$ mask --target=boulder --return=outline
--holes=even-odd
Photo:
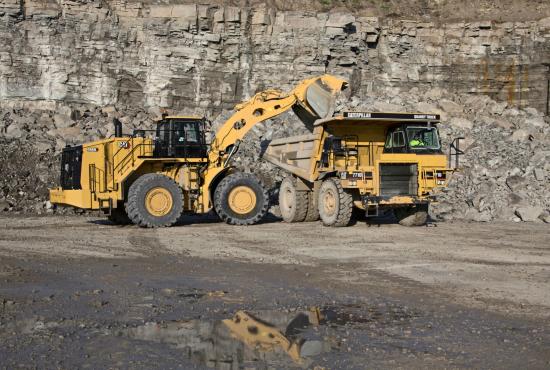
[[[509,176],[506,180],[506,184],[513,192],[517,192],[519,190],[524,187],[524,182],[525,184],[526,180],[524,177],[516,175],[511,175],[513,176]]]
[[[13,123],[7,127],[5,134],[6,137],[12,139],[16,139],[21,138],[24,134],[24,132],[19,124]]]
[[[536,180],[540,181],[544,181],[546,176],[545,172],[546,172],[544,168],[535,168],[533,171],[534,175]]]
[[[450,100],[446,99],[443,99],[439,101],[439,107],[444,111],[453,114],[462,113],[464,108],[460,105]]]
[[[53,117],[55,127],[59,129],[70,127],[73,123],[73,122],[70,117],[70,116],[59,114],[55,114]]]
[[[532,222],[537,221],[539,217],[542,213],[543,211],[542,207],[534,206],[526,206],[524,207],[520,207],[515,210],[515,213],[522,221],[527,222]]]
[[[512,135],[508,138],[512,141],[518,142],[521,141],[525,141],[529,138],[530,134],[529,132],[523,129],[519,129],[515,131],[514,131]]]
[[[10,208],[10,204],[5,200],[0,200],[0,211],[8,211]]]
[[[450,119],[449,124],[450,125],[456,128],[459,128],[465,130],[471,130],[473,126],[473,124],[470,120],[463,118],[458,117],[454,117]]]

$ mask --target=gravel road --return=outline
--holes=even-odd
[[[543,223],[439,223],[419,228],[406,228],[391,223],[367,224],[360,222],[349,228],[327,228],[318,223],[284,224],[273,219],[258,225],[246,227],[228,226],[213,219],[188,218],[174,228],[152,230],[115,226],[98,217],[1,217],[0,228],[0,368],[220,368],[358,368],[550,368],[550,227]],[[231,318],[241,309],[274,326],[302,348],[299,362],[291,358],[280,346],[259,348],[243,343],[220,320]],[[312,312],[323,313],[321,322],[299,320]]]

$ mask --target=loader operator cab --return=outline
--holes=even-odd
[[[413,125],[401,125],[388,129],[384,149],[384,153],[414,153],[418,154],[425,153],[441,153],[441,146],[437,128],[435,125],[427,124],[415,124]]]
[[[188,117],[164,117],[157,124],[154,140],[154,144],[153,157],[160,157],[197,158],[204,158],[207,154],[207,147],[205,137],[206,119],[202,118]]]

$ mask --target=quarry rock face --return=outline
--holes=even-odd
[[[150,128],[161,112],[208,116],[213,122],[213,131],[228,118],[234,105],[267,88],[290,90],[299,80],[328,72],[349,79],[350,87],[338,101],[337,110],[416,112],[440,113],[443,123],[440,128],[445,151],[453,137],[464,136],[460,171],[455,173],[449,187],[439,194],[440,202],[432,207],[432,217],[442,219],[539,221],[549,219],[550,127],[547,116],[550,45],[550,18],[528,22],[479,22],[442,24],[361,16],[343,12],[279,11],[265,7],[244,8],[217,6],[120,1],[34,1],[4,0],[0,5],[0,169],[0,211],[45,213],[58,212],[47,201],[47,188],[57,184],[59,173],[59,152],[64,147],[113,135],[112,118],[119,118],[126,134],[137,128]],[[285,173],[260,158],[265,146],[273,139],[306,133],[307,128],[290,112],[255,127],[244,140],[232,163],[242,170],[257,173],[274,192]]]
[[[516,107],[533,107],[545,113],[547,101],[550,52],[550,18],[528,22],[467,22],[446,24],[368,17],[337,11],[322,13],[302,11],[279,11],[262,6],[243,8],[225,6],[124,1],[4,0],[0,6],[0,98],[105,105],[122,104],[143,107],[166,107],[179,111],[214,115],[268,87],[287,89],[303,78],[324,73],[338,74],[350,80],[353,94],[361,97],[391,87],[409,90],[414,87],[424,90],[438,87],[461,93],[482,93]],[[458,108],[442,100],[438,105],[444,111],[454,113]]]

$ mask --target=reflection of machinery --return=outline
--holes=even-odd
[[[243,342],[251,348],[263,351],[273,351],[278,347],[282,348],[296,363],[302,363],[302,359],[300,353],[300,348],[301,342],[290,340],[275,327],[258,319],[243,311],[239,311],[235,315],[233,319],[226,319],[222,321],[231,331],[235,338]]]
[[[308,328],[326,324],[335,325],[343,325],[352,320],[353,314],[343,311],[338,312],[329,308],[312,307],[307,311],[299,312],[289,321],[284,323],[284,333],[277,327],[244,311],[238,311],[232,319],[226,319],[222,321],[230,330],[234,337],[247,345],[251,349],[266,352],[273,352],[281,349],[288,354],[295,363],[303,365],[307,362],[307,358],[317,355],[326,350],[324,343],[318,340],[304,339],[302,335]]]
[[[156,323],[152,322],[136,327],[117,331],[117,335],[126,335],[135,339],[166,343],[174,345],[191,358],[202,362],[209,367],[218,368],[258,368],[258,361],[264,361],[273,368],[289,368],[296,364],[303,367],[312,363],[315,357],[321,353],[339,349],[335,333],[330,331],[321,335],[311,327],[326,324],[342,325],[345,323],[338,320],[338,314],[331,310],[313,308],[308,311],[291,313],[275,311],[260,311],[261,319],[243,311],[238,311],[233,318],[215,322],[196,320]],[[344,311],[341,315],[349,316]]]
[[[288,222],[314,221],[320,217],[326,226],[344,226],[350,223],[353,206],[366,211],[366,216],[377,216],[380,209],[392,209],[402,225],[412,226],[424,224],[427,219],[428,203],[435,199],[434,190],[447,185],[452,169],[448,167],[446,157],[441,148],[437,127],[440,119],[438,115],[426,114],[355,112],[346,112],[342,115],[316,120],[312,134],[273,140],[268,147],[264,158],[293,174],[282,182],[279,194],[279,202],[283,219]]]
[[[123,136],[120,123],[115,126],[115,137],[64,149],[62,156],[61,186],[50,190],[51,203],[87,209],[99,209],[105,211],[112,221],[123,223],[129,221],[144,227],[155,227],[173,225],[183,212],[204,214],[213,208],[226,223],[242,225],[257,223],[266,214],[268,206],[268,195],[262,184],[256,176],[239,172],[231,165],[231,158],[237,152],[241,139],[257,124],[293,109],[301,119],[310,123],[316,120],[332,116],[335,95],[345,87],[344,81],[327,74],[301,82],[294,90],[286,94],[277,90],[268,90],[258,93],[248,101],[235,107],[236,112],[219,128],[210,146],[206,145],[204,135],[206,120],[202,118],[173,116],[164,118],[159,122],[155,131],[137,130],[130,136]]]

